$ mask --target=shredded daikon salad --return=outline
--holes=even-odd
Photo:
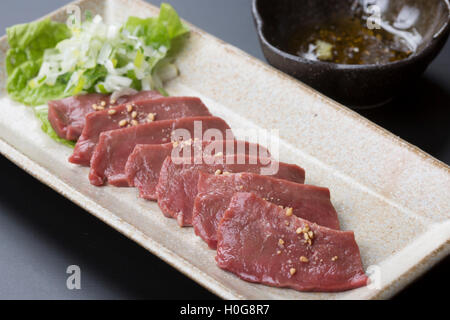
[[[140,86],[143,90],[163,88],[163,82],[178,75],[176,67],[170,63],[165,64],[163,68],[159,68],[154,72],[156,64],[166,57],[168,49],[163,43],[157,47],[147,45],[143,39],[118,25],[113,24],[109,25],[104,23],[102,17],[98,15],[91,20],[84,22],[80,28],[72,28],[72,37],[62,41],[53,49],[47,50],[44,55],[44,59],[41,67],[38,76],[31,81],[31,86],[39,86],[43,84],[53,86],[60,76],[71,72],[71,76],[64,91],[76,94],[84,90],[89,90],[92,85],[87,77],[82,76],[88,70],[102,69],[97,71],[106,76],[94,86],[96,92],[103,93],[118,91],[135,86],[132,81],[138,81]]]
[[[178,70],[172,62],[177,46],[177,41],[189,32],[186,26],[182,23],[174,9],[169,4],[162,4],[159,17],[143,19],[130,16],[124,25],[105,23],[100,15],[93,17],[88,13],[82,23],[65,24],[54,22],[48,19],[23,25],[18,25],[8,29],[8,40],[11,48],[7,56],[8,83],[7,88],[10,95],[14,99],[28,105],[41,105],[52,99],[57,99],[79,94],[92,92],[105,93],[119,92],[127,89],[142,90],[156,89],[164,93],[163,82],[177,76]]]

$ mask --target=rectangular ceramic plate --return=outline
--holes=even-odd
[[[254,128],[279,129],[281,160],[298,164],[307,170],[307,183],[329,187],[344,230],[354,230],[365,269],[373,266],[380,279],[378,285],[340,293],[302,293],[287,289],[273,288],[245,282],[217,267],[214,260],[215,254],[193,232],[192,228],[179,228],[174,220],[164,218],[156,204],[139,199],[135,189],[120,189],[112,187],[97,188],[90,185],[87,178],[88,169],[72,165],[66,161],[72,150],[53,141],[42,132],[30,109],[10,100],[4,90],[6,76],[4,62],[7,49],[7,38],[0,39],[0,83],[2,87],[0,101],[0,152],[31,174],[221,297],[233,299],[367,299],[390,297],[450,252],[450,172],[449,167],[356,114],[295,80],[192,26],[192,34],[187,46],[177,61],[182,76],[166,85],[170,94],[200,96],[214,114],[222,117],[234,128]],[[158,9],[140,0],[84,0],[76,3],[84,10],[88,9],[103,16],[107,21],[124,22],[129,15],[145,17],[158,14]],[[63,8],[49,15],[55,20],[65,21],[67,11]]]

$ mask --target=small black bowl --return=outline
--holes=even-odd
[[[422,41],[415,52],[406,59],[384,64],[351,65],[339,64],[322,61],[314,61],[287,53],[287,48],[289,37],[303,26],[322,24],[328,20],[341,16],[350,16],[356,0],[253,0],[253,14],[263,52],[266,58],[271,65],[296,78],[347,106],[354,108],[365,108],[378,106],[387,102],[409,84],[413,80],[422,74],[444,45],[449,35],[450,29],[450,6],[448,0],[383,0],[388,9],[383,13],[383,19],[391,20],[396,17],[404,5],[414,6],[419,9],[420,14],[414,26],[422,37]],[[358,0],[362,2],[376,4],[378,0]]]

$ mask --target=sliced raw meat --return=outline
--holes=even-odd
[[[278,205],[288,208],[292,208],[292,214],[322,226],[334,229],[340,230],[338,216],[330,200],[330,193],[328,189],[309,185],[300,184],[284,180],[252,173],[242,173],[226,175],[212,175],[201,172],[199,176],[198,185],[198,194],[194,202],[193,217],[192,222],[196,234],[206,242],[210,248],[215,249],[217,245],[217,227],[225,212],[229,205],[230,200],[235,192],[251,192],[266,200]]]
[[[100,108],[108,108],[113,105],[117,106],[125,103],[129,103],[161,97],[163,96],[155,91],[142,91],[133,95],[119,97],[118,101],[111,101],[111,95],[99,94],[97,93],[81,95],[70,97],[64,99],[51,101],[48,102],[48,118],[53,128],[59,137],[65,139],[75,141],[78,139],[82,132],[85,122],[85,117],[89,114],[96,111],[93,106]]]
[[[157,186],[162,165],[167,156],[178,157],[190,157],[192,156],[199,157],[218,154],[233,155],[238,153],[244,155],[260,155],[269,156],[267,149],[256,144],[235,140],[227,141],[189,141],[189,143],[172,143],[157,145],[137,145],[128,159],[125,171],[129,185],[137,187],[141,197],[150,200],[157,200],[155,187]]]
[[[172,120],[164,120],[101,133],[99,141],[95,149],[91,162],[91,167],[89,178],[91,183],[98,186],[102,185],[107,181],[111,184],[117,186],[129,186],[125,174],[125,166],[128,158],[137,144],[160,144],[178,140],[180,135],[184,135],[184,140],[189,140],[189,138],[198,135],[202,137],[207,133],[212,133],[213,137],[209,140],[217,139],[222,140],[224,136],[230,136],[233,138],[230,128],[222,118],[212,117],[194,117]]]
[[[274,177],[288,180],[299,183],[304,183],[305,173],[303,169],[297,166],[278,162],[269,158],[263,158],[251,156],[233,155],[219,157],[215,156],[203,159],[201,163],[195,164],[193,158],[183,158],[185,161],[179,161],[180,159],[168,157],[164,162],[161,170],[158,184],[156,188],[158,203],[162,211],[167,217],[176,218],[180,226],[188,226],[192,225],[192,214],[195,197],[197,196],[197,186],[200,171],[207,173],[229,173],[248,172],[269,174]],[[239,157],[242,161],[238,162]]]
[[[101,133],[107,131],[117,129],[128,126],[151,122],[155,120],[166,120],[197,116],[212,116],[200,99],[191,97],[169,97],[137,102],[132,104],[123,104],[120,106],[101,111],[90,113],[86,118],[86,122],[82,133],[75,147],[73,155],[69,159],[70,162],[81,165],[89,166],[92,155]]]
[[[220,268],[230,271],[244,280],[279,287],[287,287],[302,291],[322,291],[327,292],[348,290],[366,285],[368,280],[363,269],[359,250],[352,231],[339,231],[316,225],[293,215],[288,216],[285,209],[262,199],[251,193],[237,193],[232,197],[229,207],[225,213],[218,227],[218,243],[216,260]]]

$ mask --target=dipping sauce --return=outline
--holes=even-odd
[[[303,27],[292,35],[288,43],[288,52],[292,54],[307,58],[313,60],[319,60],[342,64],[382,64],[399,60],[405,59],[413,53],[402,38],[383,29],[368,29],[366,20],[356,15],[352,17],[340,18],[322,25],[317,25],[308,29]]]

